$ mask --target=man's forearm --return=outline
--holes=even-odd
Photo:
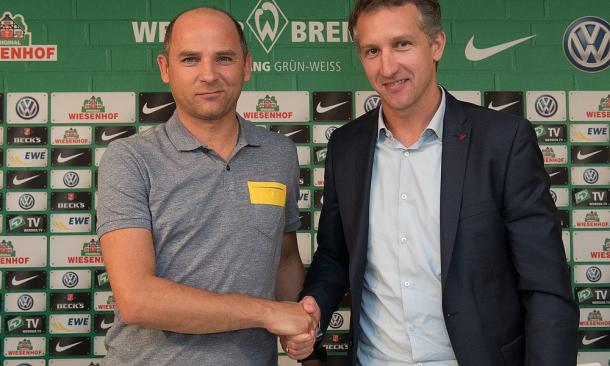
[[[276,289],[276,299],[284,301],[296,301],[301,290],[305,275],[305,271],[298,251],[295,251],[281,260],[278,270]]]

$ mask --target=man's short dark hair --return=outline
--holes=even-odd
[[[419,25],[422,30],[431,42],[443,30],[441,18],[441,8],[438,0],[358,0],[351,13],[350,13],[348,25],[351,37],[356,40],[354,33],[359,16],[363,13],[369,12],[381,7],[390,7],[401,6],[407,4],[412,4],[417,7],[419,15]]]
[[[199,10],[210,9],[217,11],[225,15],[231,19],[239,36],[241,46],[244,59],[244,61],[248,53],[248,48],[242,28],[237,20],[230,14],[224,10],[211,7],[199,7],[186,10],[177,15],[169,24],[166,29],[163,46],[162,53],[169,60],[169,51],[171,43],[171,38],[173,30],[174,25],[178,18],[184,14],[191,11],[195,10]]]

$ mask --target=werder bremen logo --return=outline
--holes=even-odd
[[[256,38],[267,53],[269,53],[285,29],[289,22],[287,18],[283,13],[274,0],[260,0],[250,14],[246,21],[246,23]]]
[[[279,111],[279,106],[275,97],[276,96],[271,96],[267,95],[263,98],[259,99],[256,107],[256,111],[263,111],[268,112],[275,111]]]
[[[103,104],[102,99],[99,97],[92,96],[91,98],[84,100],[83,105],[81,109],[81,112],[86,113],[91,113],[98,112],[102,113],[105,112],[105,108]]]
[[[535,127],[535,132],[537,137],[541,137],[545,135],[545,128],[542,126],[539,126]]]
[[[3,240],[0,243],[0,257],[15,257],[16,254],[11,241],[7,241]]]
[[[575,203],[578,204],[579,204],[587,200],[591,197],[591,193],[587,190],[583,190],[578,192],[575,194]]]
[[[593,292],[590,288],[586,288],[578,292],[578,294],[577,294],[579,302],[583,302],[593,297]]]
[[[19,215],[9,220],[9,230],[12,231],[26,224],[26,222],[23,216]]]
[[[20,316],[14,318],[7,321],[7,327],[9,332],[11,332],[19,328],[21,328],[26,325],[25,324],[25,320]]]
[[[87,243],[84,243],[81,252],[81,256],[100,256],[101,254],[101,247],[98,240],[91,239],[91,241]]]

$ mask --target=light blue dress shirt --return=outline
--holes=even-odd
[[[445,109],[445,94],[441,87],[442,98],[438,109],[429,124],[416,143],[408,147],[403,146],[386,127],[380,109],[371,184],[368,249],[362,298],[362,313],[360,319],[362,335],[358,341],[357,361],[360,366],[396,365],[458,366],[448,335],[442,313],[440,244],[440,192],[443,120]]]

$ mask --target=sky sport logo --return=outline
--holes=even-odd
[[[274,0],[266,1],[260,0],[254,8],[247,19],[246,23],[267,54],[269,53],[289,23],[288,19],[281,10]]]
[[[565,55],[571,64],[581,70],[587,72],[599,72],[605,70],[610,64],[610,25],[602,18],[591,16],[588,16],[577,19],[568,26],[564,34],[563,45]]]

